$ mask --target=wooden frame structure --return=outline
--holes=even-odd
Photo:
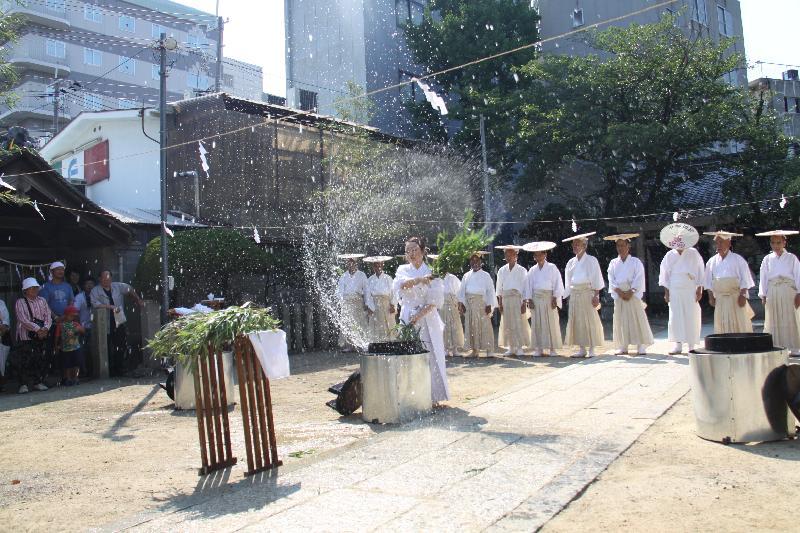
[[[234,344],[234,357],[237,371],[247,464],[247,476],[283,465],[278,457],[269,380],[265,374],[248,337],[239,337]],[[225,374],[222,351],[213,351],[209,345],[209,357],[200,358],[193,373],[195,389],[195,404],[202,464],[199,475],[205,475],[213,471],[223,469],[237,464],[237,459],[232,453]]]

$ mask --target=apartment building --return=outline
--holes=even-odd
[[[783,120],[785,134],[797,138],[800,144],[800,75],[798,70],[789,70],[783,73],[782,79],[760,78],[750,82],[750,90],[755,93],[763,93],[768,100],[770,108],[776,111]],[[796,154],[800,156],[800,151]]]
[[[159,74],[158,57],[152,47],[163,32],[175,38],[180,48],[169,57],[168,99],[176,100],[214,89],[217,67],[218,18],[214,15],[168,0],[28,0],[23,3],[3,0],[4,12],[20,15],[25,21],[17,42],[8,47],[7,58],[15,67],[20,77],[15,89],[19,101],[11,108],[0,108],[0,126],[25,126],[34,137],[46,140],[82,111],[139,108],[157,103],[159,94]],[[249,98],[260,99],[263,74],[259,66],[224,58],[221,90]]]

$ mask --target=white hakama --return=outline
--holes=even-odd
[[[340,302],[341,312],[338,323],[340,331],[339,345],[343,347],[353,343],[367,343],[368,321],[366,303],[367,278],[364,272],[358,270],[353,274],[346,272],[342,275],[338,283],[337,294]]]
[[[532,302],[531,321],[531,346],[537,350],[548,349],[552,352],[563,347],[559,316],[559,309],[562,305],[562,300],[564,293],[564,287],[560,272],[554,264],[545,261],[542,266],[534,265],[528,272],[526,279],[526,298]],[[556,298],[556,308],[552,306],[553,298]]]
[[[753,287],[754,283],[747,263],[741,255],[729,251],[724,258],[718,253],[707,262],[705,272],[705,287],[713,293],[715,299],[714,326],[715,334],[732,333],[749,333],[753,331],[752,320],[754,313],[747,300],[744,307],[738,306],[738,300],[741,290]]]
[[[568,320],[565,338],[565,344],[593,349],[604,344],[604,334],[602,324],[597,309],[591,304],[596,291],[602,290],[605,286],[597,258],[584,253],[581,258],[574,257],[569,261],[565,270],[565,297],[569,297]]]
[[[461,282],[455,275],[449,273],[443,278],[444,290],[444,302],[440,311],[440,316],[444,324],[444,345],[446,353],[454,353],[464,348],[464,333],[461,315],[458,308],[458,292]]]
[[[800,262],[794,254],[785,251],[779,256],[773,252],[766,256],[762,262],[760,273],[759,296],[766,299],[765,312],[764,332],[772,334],[773,344],[785,348],[793,353],[797,353],[800,348],[800,316],[794,302],[800,282]]]
[[[369,317],[369,337],[371,342],[389,341],[396,339],[396,320],[395,313],[391,313],[391,308],[396,306],[397,302],[393,286],[393,279],[383,272],[379,278],[373,274],[368,280],[366,296],[366,304],[370,311]]]
[[[401,265],[398,269],[394,281],[394,290],[399,296],[401,307],[400,321],[407,324],[415,314],[428,305],[435,305],[438,309],[443,305],[444,287],[442,280],[438,279],[433,279],[429,285],[423,284],[417,285],[410,289],[401,289],[402,284],[409,280],[430,275],[431,271],[427,264],[423,263],[419,269],[410,264]],[[432,402],[441,402],[450,398],[446,369],[445,353],[443,335],[444,324],[436,310],[432,310],[417,322],[421,339],[425,347],[429,352],[429,360],[431,379]]]
[[[697,289],[702,286],[704,275],[704,266],[702,258],[697,250],[693,248],[687,248],[681,253],[673,249],[666,254],[660,265],[659,284],[669,290],[668,340],[677,343],[687,343],[690,349],[700,341],[701,329],[701,309],[697,299]]]
[[[517,263],[512,270],[507,264],[500,268],[497,275],[496,296],[502,299],[503,310],[501,314],[500,326],[498,336],[498,346],[507,348],[514,353],[522,353],[523,347],[530,345],[530,326],[528,320],[527,306],[524,306],[527,270]]]
[[[638,258],[629,255],[624,261],[618,257],[611,261],[608,268],[609,291],[614,299],[613,328],[613,343],[619,348],[626,352],[629,345],[641,346],[651,346],[654,342],[652,332],[645,311],[645,304],[641,299],[646,288],[644,266]],[[633,296],[626,302],[614,289],[619,289],[624,292],[633,291]]]
[[[476,271],[470,271],[464,275],[459,292],[459,301],[467,308],[464,319],[465,327],[465,343],[468,343],[468,347],[473,353],[484,349],[490,356],[494,351],[494,334],[491,319],[491,313],[487,314],[486,307],[496,308],[495,292],[491,276],[483,270]]]

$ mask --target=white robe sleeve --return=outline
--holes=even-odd
[[[376,307],[374,299],[372,296],[372,292],[370,286],[370,282],[368,278],[367,285],[364,295],[365,304],[371,312],[375,311]]]
[[[563,308],[563,300],[565,291],[565,287],[559,269],[553,265],[551,277],[552,279],[552,287],[553,295],[556,299],[558,308]]]
[[[708,260],[705,266],[704,276],[704,280],[703,284],[705,287],[705,289],[713,292],[713,277],[712,273],[713,267],[714,256]]]
[[[565,268],[564,285],[564,298],[569,298],[571,291],[571,283],[572,271],[576,262],[575,258],[571,258],[568,262]]]
[[[398,297],[397,292],[398,291],[394,290],[393,281],[392,277],[385,274],[383,275],[386,276],[388,285],[390,292],[390,301],[391,305],[396,307],[398,303]]]
[[[631,258],[635,260],[635,270],[632,285],[632,289],[634,290],[634,294],[637,298],[642,299],[646,288],[646,276],[643,263],[637,258]]]
[[[435,305],[440,310],[444,305],[444,285],[443,280],[437,278],[432,280],[425,294],[425,305]]]
[[[755,286],[751,271],[747,262],[742,256],[738,256],[740,289],[749,289]]]
[[[669,287],[669,285],[671,274],[671,262],[672,264],[671,255],[671,250],[663,258],[660,264],[659,275],[658,282],[659,286],[667,288]]]
[[[484,281],[484,301],[486,306],[491,306],[494,308],[496,308],[498,304],[494,286],[491,277],[486,271],[483,277]]]
[[[598,260],[592,256],[593,261],[592,261],[590,277],[592,289],[597,290],[602,290],[605,288],[605,284],[600,266]]]
[[[345,279],[346,273],[339,278],[338,286],[337,284],[337,290],[336,294],[339,299],[342,299],[344,295],[345,285]]]
[[[763,258],[759,274],[759,285],[758,296],[761,298],[766,298],[768,291],[768,279],[771,253]]]
[[[457,292],[457,298],[459,302],[465,305],[466,303],[466,284],[472,272],[470,271],[463,275],[460,285]]]
[[[496,286],[495,295],[502,297],[502,293],[503,289],[505,274],[508,270],[504,271],[502,267],[498,272]]]
[[[607,271],[607,274],[609,286],[608,292],[614,300],[618,299],[619,295],[615,291],[618,287],[616,283],[615,271],[617,266],[620,264],[618,258],[615,258],[610,261]]]

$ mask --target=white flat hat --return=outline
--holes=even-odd
[[[719,237],[725,240],[730,240],[734,237],[741,237],[744,235],[739,233],[734,233],[726,231],[717,231],[713,232],[704,232],[703,235],[711,236],[715,237]]]
[[[51,270],[51,271],[57,268],[65,268],[65,266],[63,262],[57,261],[50,264],[49,270]]]
[[[438,259],[439,255],[440,254],[429,254],[426,256],[430,259],[434,260]]]
[[[479,250],[474,252],[470,255],[476,255],[476,254],[482,257],[485,256],[490,255],[490,252],[489,252],[485,250]]]
[[[755,236],[760,237],[782,236],[785,237],[800,234],[800,231],[790,230],[774,230],[755,234]]]
[[[591,232],[577,235],[563,239],[562,238],[562,242],[568,242],[581,239],[586,239],[591,236],[595,235],[598,232],[594,231],[596,232]]]
[[[40,286],[38,282],[35,278],[31,277],[27,278],[25,278],[22,283],[22,289],[23,291],[33,287],[40,287]]]
[[[494,247],[495,249],[502,250],[511,249],[519,251],[523,249],[523,247],[518,245],[499,245]]]
[[[548,241],[537,241],[528,243],[523,246],[523,250],[530,252],[543,252],[548,251],[555,248],[557,245],[556,243]]]
[[[622,233],[624,234],[619,234],[607,236],[602,239],[605,241],[612,241],[616,242],[618,240],[624,240],[629,241],[634,238],[641,236],[639,233]]]
[[[660,231],[660,241],[668,248],[680,250],[690,248],[696,245],[699,240],[699,233],[693,226],[683,223],[674,223],[666,226]]]
[[[383,263],[395,259],[391,256],[372,256],[368,257],[364,257],[362,262],[369,263]]]
[[[361,259],[365,257],[365,254],[360,254],[355,253],[351,254],[341,254],[337,255],[337,258],[341,260],[356,260]]]

